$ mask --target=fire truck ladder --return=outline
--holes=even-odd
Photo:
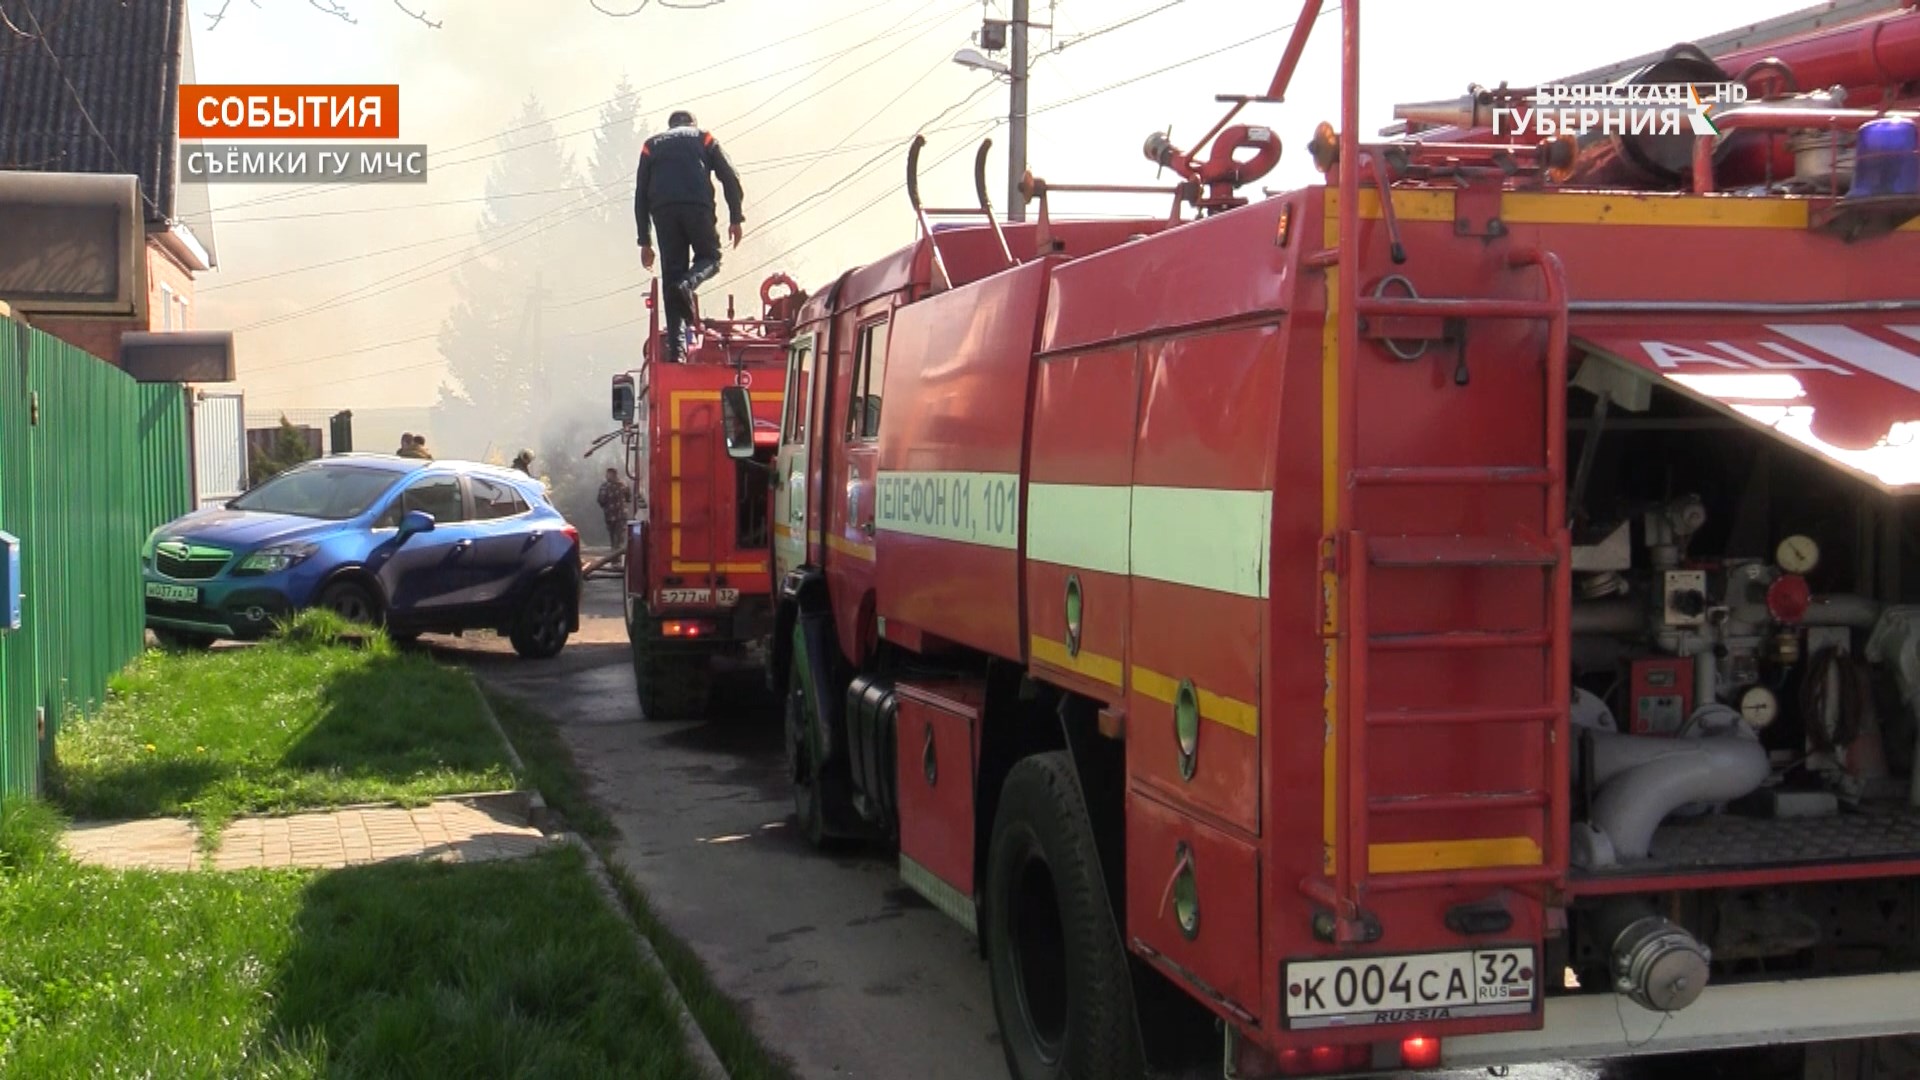
[[[1338,575],[1335,630],[1345,701],[1332,718],[1336,760],[1332,882],[1314,876],[1302,884],[1308,895],[1333,909],[1332,938],[1342,944],[1370,941],[1379,931],[1365,910],[1367,893],[1437,886],[1541,888],[1557,881],[1568,843],[1566,747],[1570,673],[1571,548],[1566,523],[1564,390],[1568,365],[1568,308],[1563,270],[1556,255],[1531,249],[1510,255],[1510,269],[1539,269],[1546,289],[1539,300],[1359,296],[1356,277],[1360,270],[1351,228],[1343,228],[1339,247],[1320,254],[1317,264],[1339,268],[1337,319],[1340,395],[1338,442],[1342,473],[1330,569]],[[1542,374],[1545,446],[1540,463],[1475,466],[1357,466],[1359,319],[1546,320],[1549,329]],[[1378,727],[1514,726],[1531,730],[1543,745],[1543,788],[1386,796],[1371,793],[1367,766],[1369,733]],[[1534,567],[1549,576],[1543,625],[1519,630],[1462,630],[1381,635],[1369,627],[1369,572],[1379,568]],[[1374,709],[1368,699],[1370,660],[1384,652],[1484,650],[1534,648],[1547,650],[1549,699],[1534,706],[1492,708]],[[1374,874],[1369,865],[1371,824],[1380,816],[1538,809],[1545,849],[1538,864]],[[1526,537],[1375,537],[1354,526],[1353,496],[1362,487],[1525,485],[1543,491],[1545,508],[1540,534]]]

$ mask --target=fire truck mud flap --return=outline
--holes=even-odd
[[[1661,385],[1738,420],[1885,491],[1900,493],[1920,488],[1920,313],[1833,317],[1761,316],[1615,319],[1574,323],[1574,353],[1585,356],[1573,385],[1609,396],[1613,406],[1633,412],[1648,408],[1648,384]]]

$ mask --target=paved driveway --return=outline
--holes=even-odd
[[[709,724],[654,725],[640,722],[616,582],[590,582],[582,632],[553,663],[521,662],[491,636],[427,639],[442,656],[468,664],[494,686],[533,703],[554,719],[622,836],[617,856],[634,875],[660,917],[699,954],[721,989],[742,1003],[764,1041],[791,1059],[798,1077],[886,1080],[1001,1080],[1006,1076],[983,963],[970,936],[899,883],[893,863],[869,854],[829,857],[814,853],[795,831],[777,726],[763,698],[726,702]],[[1616,1080],[1628,1072],[1564,1065],[1511,1070],[1509,1080]],[[1658,1071],[1703,1080],[1723,1071],[1694,1061]],[[1750,1078],[1754,1073],[1734,1067],[1725,1076]]]

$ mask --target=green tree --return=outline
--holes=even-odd
[[[286,470],[318,457],[305,430],[295,425],[283,414],[270,445],[264,450],[255,449],[250,455],[250,475],[255,486]]]
[[[560,136],[536,99],[529,98],[501,143],[502,151],[487,182],[487,199],[476,227],[482,256],[455,269],[457,303],[442,328],[439,347],[449,366],[449,377],[441,391],[434,429],[449,456],[481,458],[492,448],[510,453],[533,440],[557,383],[570,377],[568,360],[580,355],[566,319],[549,318],[549,308],[581,296],[590,285],[591,271],[578,259],[595,231],[593,213],[605,196],[586,188],[571,156],[561,149]]]

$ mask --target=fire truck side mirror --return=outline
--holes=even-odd
[[[632,423],[636,416],[636,397],[634,384],[630,378],[622,376],[614,379],[612,391],[612,418],[624,425]]]
[[[722,424],[726,448],[730,457],[737,460],[753,458],[755,450],[751,402],[747,388],[738,385],[725,387],[721,391]]]

